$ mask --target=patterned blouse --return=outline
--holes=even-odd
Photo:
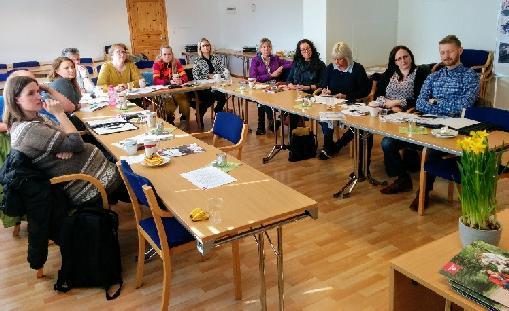
[[[414,84],[417,70],[414,70],[412,73],[405,77],[404,77],[402,81],[398,81],[398,74],[394,73],[389,82],[386,89],[386,99],[394,99],[401,100],[400,107],[405,108],[407,104],[406,102],[408,98],[413,98],[414,94]]]
[[[202,80],[207,79],[209,72],[209,67],[206,60],[201,57],[194,61],[194,65],[192,71],[194,80]],[[213,74],[223,74],[226,68],[222,61],[220,57],[215,55],[211,55],[210,60],[214,68]]]

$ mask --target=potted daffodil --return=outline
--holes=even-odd
[[[459,196],[461,204],[461,216],[459,219],[459,228],[460,238],[464,246],[468,245],[477,240],[481,240],[494,245],[498,244],[501,234],[501,226],[496,217],[497,202],[496,197],[497,184],[501,162],[501,151],[490,149],[488,145],[488,135],[485,130],[484,131],[471,132],[469,136],[462,139],[457,142],[463,151],[459,163],[459,168],[461,179],[461,190]]]

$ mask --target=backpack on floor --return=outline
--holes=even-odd
[[[108,209],[93,209],[85,208],[79,210],[64,219],[60,233],[60,249],[62,257],[62,266],[58,274],[58,279],[54,286],[55,290],[66,292],[75,287],[100,287],[105,289],[107,301],[119,296],[122,285],[120,251],[118,239],[118,216],[115,212]],[[107,294],[110,286],[119,284],[118,290],[112,295]]]
[[[315,157],[316,156],[317,144],[316,138],[312,131],[311,131],[306,127],[298,127],[292,131],[288,161],[293,162],[304,160]]]

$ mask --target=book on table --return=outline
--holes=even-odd
[[[476,241],[465,248],[442,267],[440,273],[448,278],[452,288],[454,290],[463,296],[476,302],[490,310],[509,310],[509,252],[481,241]]]

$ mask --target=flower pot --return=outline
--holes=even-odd
[[[472,242],[480,240],[493,245],[498,246],[501,236],[502,228],[495,230],[481,230],[472,228],[462,223],[461,218],[458,220],[459,228],[459,233],[462,244],[464,247],[471,244]]]

